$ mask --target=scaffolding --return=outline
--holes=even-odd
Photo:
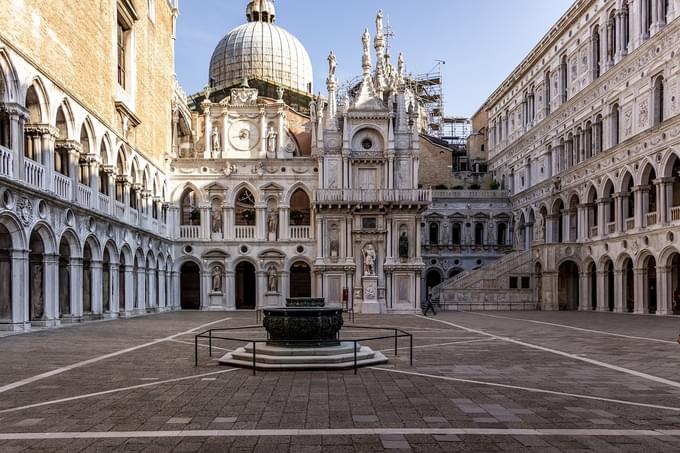
[[[444,115],[443,80],[441,67],[446,63],[442,60],[438,60],[437,63],[428,73],[414,76],[413,81],[414,93],[424,109],[427,116],[427,134],[434,137],[442,138],[442,130]]]

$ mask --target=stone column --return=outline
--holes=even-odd
[[[227,306],[225,307],[229,310],[235,310],[235,275],[233,271],[227,270],[225,273],[225,294]]]
[[[110,272],[109,270],[110,278],[110,317],[116,317],[120,310],[119,297],[120,299],[119,287],[120,283],[119,280],[119,276],[120,268],[118,263],[110,263]]]
[[[165,311],[166,307],[166,273],[164,269],[158,269],[158,293],[156,296],[156,305],[160,311]]]
[[[597,301],[596,310],[599,312],[603,312],[608,311],[608,272],[600,270],[596,274],[596,283],[597,287],[596,291]]]
[[[14,153],[14,162],[13,173],[15,178],[22,180],[24,179],[24,127],[25,121],[28,117],[28,113],[23,107],[17,106],[17,108],[12,109],[9,111],[10,123],[10,147]]]
[[[262,241],[266,241],[268,239],[267,228],[267,210],[266,206],[256,206],[256,240]]]
[[[590,280],[590,272],[579,272],[579,285],[578,289],[579,293],[579,311],[592,311],[592,301],[590,301],[590,296],[592,293],[590,290],[591,281]]]
[[[103,307],[103,296],[102,292],[103,284],[103,266],[102,261],[93,261],[91,263],[91,302],[92,306],[91,309],[93,315],[103,315],[104,312]]]
[[[614,218],[615,226],[615,232],[618,234],[622,233],[624,230],[623,222],[624,224],[623,215],[623,202],[625,199],[624,193],[614,193],[615,213],[615,220]]]
[[[614,300],[615,302],[614,311],[621,314],[624,310],[625,303],[624,299],[625,295],[624,286],[626,285],[625,278],[625,270],[614,270]]]
[[[607,199],[597,199],[598,209],[598,234],[601,238],[607,234],[606,210],[610,209],[609,208]]]
[[[662,225],[666,225],[669,219],[669,213],[670,209],[668,201],[669,200],[668,191],[669,185],[672,191],[672,182],[673,178],[660,178],[652,182],[656,185],[657,224]],[[670,199],[672,204],[672,192]]]
[[[158,300],[156,292],[156,269],[148,269],[147,271],[148,283],[148,287],[147,291],[148,295],[148,303],[147,308],[153,308],[157,309],[159,306]]]
[[[646,280],[646,275],[647,271],[643,268],[635,268],[634,271],[634,300],[635,304],[634,313],[639,314],[643,314],[647,312],[647,303]]]
[[[256,294],[256,308],[262,308],[262,304],[265,298],[264,297],[267,291],[267,272],[264,270],[258,270],[256,273],[256,283],[257,287]],[[279,280],[279,291],[282,290],[281,286],[281,282]]]
[[[127,317],[131,316],[134,312],[135,295],[134,290],[134,280],[137,276],[132,265],[126,265],[122,266],[124,270],[125,282],[124,307],[119,307],[123,315]]]
[[[656,315],[667,315],[673,313],[672,303],[672,298],[673,292],[671,288],[672,274],[671,276],[672,266],[657,266],[656,269],[657,291],[657,308]]]
[[[137,291],[136,295],[137,301],[137,305],[135,308],[137,313],[143,312],[146,308],[145,303],[146,279],[146,275],[145,262],[143,261],[138,263],[138,267],[137,272],[135,277],[137,280]]]
[[[200,239],[205,240],[209,240],[211,237],[211,215],[210,211],[211,207],[209,203],[200,203],[198,207],[200,211]]]
[[[45,165],[45,190],[52,192],[54,191],[54,181],[55,149],[55,138],[58,132],[53,128],[46,128],[42,134],[43,165]]]
[[[69,265],[70,271],[70,286],[71,308],[71,316],[75,319],[80,319],[83,314],[83,259],[80,257],[71,257]]]
[[[210,101],[207,97],[202,104],[204,112],[205,131],[205,135],[204,140],[205,144],[204,159],[212,159],[212,132],[211,109],[211,105]]]
[[[282,241],[286,241],[290,239],[290,222],[289,213],[290,207],[281,205],[280,204],[278,214],[279,212],[279,234],[278,238]]]
[[[53,325],[59,323],[59,293],[58,289],[59,255],[49,255],[45,254],[43,260],[44,270],[43,275],[45,292],[44,296],[45,318]]]
[[[235,237],[235,208],[232,206],[223,205],[224,220],[223,229],[224,240],[233,240]]]
[[[12,289],[12,323],[20,327],[24,330],[30,330],[30,323],[28,310],[29,302],[29,251],[27,250],[11,250]]]

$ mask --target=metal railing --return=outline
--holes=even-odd
[[[359,326],[357,325],[344,325],[343,329],[377,330],[388,331],[392,331],[394,334],[381,336],[360,338],[342,339],[338,333],[337,340],[327,343],[334,345],[338,342],[353,343],[353,366],[354,374],[357,375],[358,365],[358,346],[360,342],[376,341],[389,339],[394,341],[394,355],[398,357],[399,343],[399,338],[409,338],[409,364],[413,367],[413,335],[401,329],[392,327]],[[215,329],[210,329],[195,335],[194,342],[194,359],[195,367],[198,367],[199,353],[199,339],[208,339],[209,356],[212,358],[213,340],[217,340],[252,343],[252,359],[253,375],[256,375],[257,363],[257,344],[270,342],[269,335],[267,339],[258,339],[231,337],[218,335],[221,332],[230,332],[248,330],[265,329],[260,325]],[[302,346],[313,344],[317,346],[324,343],[317,341],[300,340],[298,341],[289,341],[286,343],[297,344]]]
[[[474,312],[475,311],[536,311],[538,306],[537,302],[510,302],[492,301],[490,302],[484,301],[479,303],[469,302],[442,302],[436,303],[442,311]],[[464,310],[466,306],[468,310]]]

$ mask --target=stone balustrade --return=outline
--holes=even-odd
[[[29,159],[24,159],[24,174],[25,182],[29,185],[36,189],[42,190],[44,188],[45,168],[44,166],[36,162]]]
[[[250,240],[255,239],[256,235],[256,226],[248,226],[236,225],[235,228],[235,239],[240,240]]]
[[[323,189],[315,191],[315,200],[317,204],[349,204],[353,205],[360,204],[430,204],[432,201],[432,191],[428,189]]]
[[[289,236],[291,240],[306,240],[310,239],[311,235],[311,226],[290,226]]]
[[[0,176],[13,177],[13,156],[10,150],[4,147],[0,146]]]

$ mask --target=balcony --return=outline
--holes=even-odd
[[[670,211],[670,220],[673,221],[680,221],[680,206],[674,206],[676,207],[672,207]]]
[[[104,212],[106,213],[110,212],[110,198],[108,195],[101,193],[98,194],[99,204],[99,209]]]
[[[309,226],[290,226],[289,237],[292,240],[307,240],[311,237],[310,233],[311,227]]]
[[[315,204],[328,205],[429,205],[432,201],[432,191],[428,189],[405,189],[407,190],[391,189],[324,189],[315,191]]]
[[[185,239],[199,239],[200,233],[200,225],[181,225],[180,228],[180,238]]]
[[[87,186],[82,184],[78,184],[78,189],[77,202],[82,206],[87,207],[91,207],[92,189]]]
[[[235,228],[235,239],[240,240],[251,240],[255,239],[256,233],[256,226],[244,226],[236,225]]]
[[[13,177],[13,155],[10,150],[4,147],[0,146],[0,176]]]
[[[646,215],[646,225],[649,226],[656,225],[657,223],[657,213],[655,212],[651,212]]]
[[[55,192],[58,197],[63,199],[70,200],[71,196],[71,188],[72,180],[67,176],[63,175],[59,173],[54,173],[54,188]]]
[[[125,214],[125,207],[124,203],[117,201],[115,201],[115,217],[119,218],[120,219],[124,218]]]
[[[597,225],[590,227],[590,238],[598,236],[599,232],[599,229]]]
[[[635,227],[635,219],[634,217],[632,218],[628,218],[625,220],[625,224],[626,230],[627,231],[633,230]]]
[[[44,187],[45,167],[38,163],[29,159],[24,159],[24,170],[25,182],[29,185],[37,189],[42,190]]]
[[[609,234],[610,235],[615,233],[616,229],[616,222],[609,222],[611,223],[607,223],[607,234]]]

